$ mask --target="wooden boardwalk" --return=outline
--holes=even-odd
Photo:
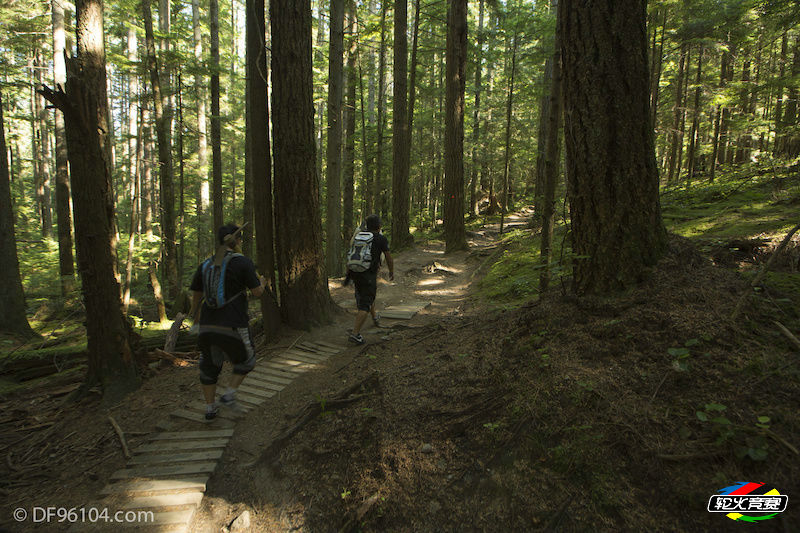
[[[186,532],[196,511],[200,504],[208,482],[233,435],[236,421],[281,391],[302,373],[316,368],[331,356],[342,351],[343,347],[320,341],[299,343],[275,357],[261,363],[247,376],[237,392],[237,410],[221,407],[218,416],[209,422],[205,418],[205,403],[198,399],[188,402],[185,407],[171,413],[172,417],[196,422],[206,427],[190,431],[161,432],[149,435],[148,442],[131,451],[133,455],[124,468],[112,474],[111,481],[100,493],[104,499],[96,505],[101,508],[106,507],[111,511],[152,511],[149,522],[113,525],[140,528],[149,532]],[[84,529],[78,527],[71,530],[78,531]]]

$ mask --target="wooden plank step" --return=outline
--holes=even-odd
[[[319,340],[318,341],[314,341],[314,343],[322,346],[330,348],[336,350],[336,354],[344,350],[344,347],[328,342]]]
[[[221,439],[211,439],[203,441],[197,440],[177,441],[153,442],[142,445],[133,450],[133,454],[184,451],[205,450],[225,448],[229,441],[228,437]]]
[[[328,359],[328,355],[322,356],[316,354],[312,354],[307,352],[303,352],[297,349],[293,349],[283,353],[283,357],[289,358],[302,361],[313,364],[319,364],[324,363]]]
[[[161,440],[176,440],[199,439],[222,438],[228,438],[232,436],[234,431],[231,427],[230,429],[226,429],[202,431],[192,431],[162,432],[154,434],[150,436],[150,441]]]
[[[262,388],[276,391],[280,391],[284,389],[285,385],[280,384],[272,382],[268,380],[259,378],[258,376],[253,376],[244,381],[245,384],[251,386],[256,386]]]
[[[165,507],[194,506],[198,506],[202,500],[203,492],[186,492],[182,493],[169,493],[160,495],[148,496],[139,496],[128,499],[121,504],[120,509],[143,509]]]
[[[161,512],[154,512],[148,517],[147,521],[143,520],[139,522],[124,522],[114,523],[115,527],[140,527],[145,528],[149,531],[156,531],[153,526],[161,526],[179,524],[189,524],[194,514],[195,508],[185,510]]]
[[[317,346],[313,346],[306,344],[302,344],[286,350],[286,352],[299,351],[310,356],[325,358],[335,354],[333,350],[325,347]]]
[[[181,463],[197,461],[203,461],[216,460],[222,457],[224,449],[216,449],[216,450],[167,454],[160,453],[154,454],[143,454],[137,455],[130,459],[127,464],[132,465],[158,464]]]
[[[242,392],[266,399],[272,397],[277,393],[274,391],[268,390],[254,386],[242,384],[239,388]]]
[[[287,384],[291,383],[295,376],[294,374],[282,372],[273,368],[260,367],[249,373],[251,374],[264,377],[278,383]]]
[[[117,471],[112,474],[111,479],[127,479],[140,477],[145,478],[163,477],[168,476],[184,474],[195,474],[212,473],[216,467],[216,462],[206,462],[204,463],[199,463],[179,465],[161,466],[146,466],[122,469]]]
[[[226,427],[231,427],[235,424],[233,422],[220,417],[210,420],[206,420],[203,412],[196,412],[185,409],[181,409],[169,413],[174,417],[181,418],[204,424],[214,424],[215,426]]]
[[[124,494],[158,493],[163,492],[177,493],[180,492],[204,492],[206,488],[207,476],[188,479],[146,480],[140,481],[126,481],[109,484],[100,491],[101,495]]]
[[[291,358],[291,356],[283,357],[279,356],[271,360],[272,363],[281,364],[291,367],[296,367],[310,369],[317,367],[315,363],[310,363]]]
[[[253,408],[260,406],[266,399],[262,398],[248,394],[244,392],[237,390],[236,397],[237,402],[242,402]]]
[[[316,343],[309,342],[299,343],[298,347],[306,348],[314,352],[326,354],[331,354],[339,353],[335,349]]]
[[[294,373],[295,375],[306,372],[309,368],[303,368],[295,366],[287,365],[281,363],[276,363],[271,361],[264,364],[271,368],[285,372]]]

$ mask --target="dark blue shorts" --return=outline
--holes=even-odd
[[[355,297],[358,311],[370,311],[376,297],[377,289],[377,272],[366,271],[361,273],[351,272],[350,276],[354,283],[355,289]]]

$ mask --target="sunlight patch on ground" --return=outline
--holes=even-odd
[[[422,286],[427,286],[438,285],[442,284],[446,281],[442,279],[428,279],[424,280],[420,280],[417,284],[417,285]]]
[[[418,290],[414,291],[415,295],[423,296],[427,297],[434,296],[455,296],[462,295],[466,289],[466,285],[461,285],[446,289],[442,288],[443,289]]]

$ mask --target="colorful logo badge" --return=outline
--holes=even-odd
[[[725,513],[727,517],[733,520],[743,522],[757,522],[771,519],[787,509],[788,496],[780,494],[773,486],[758,482],[738,482],[721,490],[711,497],[708,504],[708,512]]]

